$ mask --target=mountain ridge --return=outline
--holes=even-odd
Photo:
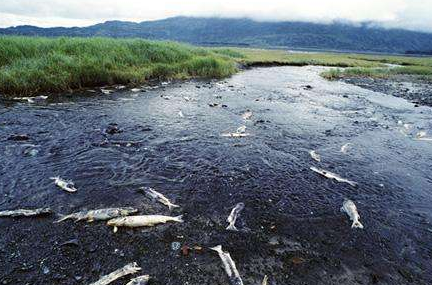
[[[306,22],[274,22],[256,21],[245,18],[224,18],[174,17],[161,20],[137,22],[133,22],[114,20],[85,27],[63,27],[43,28],[27,25],[0,29],[0,34],[7,35],[41,36],[52,37],[66,36],[79,37],[90,37],[95,36],[121,38],[142,38],[154,40],[171,40],[200,45],[232,45],[258,47],[279,47],[311,49],[320,49],[354,51],[396,53],[423,53],[430,50],[432,46],[432,33],[418,32],[400,29],[387,29],[379,27],[373,27],[371,23],[364,23],[357,25],[346,23],[337,22],[329,24],[322,24]]]

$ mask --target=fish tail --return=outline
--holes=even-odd
[[[365,227],[359,222],[361,221],[356,220],[358,221],[354,221],[352,225],[352,228],[358,228],[362,229]]]
[[[181,206],[174,204],[169,204],[168,206],[170,211],[171,210],[174,208],[178,208]]]
[[[234,224],[229,224],[227,228],[225,229],[227,230],[234,231],[238,231],[238,230],[235,226]]]
[[[183,217],[183,215],[178,215],[180,216],[174,217],[175,222],[176,221],[182,223],[184,222]]]
[[[222,248],[222,246],[220,245],[216,245],[218,246],[212,247],[210,249],[219,253],[223,253]]]

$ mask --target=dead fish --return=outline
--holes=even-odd
[[[426,137],[427,133],[426,131],[422,131],[418,132],[415,139],[417,140],[424,141],[432,141],[432,138]]]
[[[140,189],[149,197],[156,200],[161,203],[169,207],[169,210],[180,207],[179,205],[174,204],[166,197],[162,194],[150,187],[141,187]]]
[[[175,222],[183,223],[182,215],[176,217],[157,215],[142,215],[140,216],[130,216],[111,219],[107,223],[108,226],[113,226],[114,233],[116,233],[119,227],[149,227],[154,226],[158,224],[170,222],[170,221]]]
[[[129,91],[136,93],[137,92],[139,92],[143,89],[137,88],[133,88]]]
[[[49,214],[53,213],[52,212],[50,208],[38,208],[40,209],[36,209],[30,210],[26,209],[10,210],[0,211],[0,217],[18,217],[23,216],[27,217],[34,216]]]
[[[108,95],[114,92],[114,91],[106,89],[100,89],[103,94]]]
[[[223,137],[229,137],[240,138],[250,136],[250,134],[248,133],[224,133],[220,135]]]
[[[68,181],[61,179],[63,178],[57,177],[52,177],[49,179],[54,180],[55,185],[62,189],[63,190],[72,193],[77,191],[77,189],[75,187],[73,182],[72,181]]]
[[[360,217],[357,210],[356,206],[353,201],[349,200],[345,200],[343,203],[343,205],[340,210],[342,211],[340,212],[345,212],[350,218],[353,222],[351,227],[354,228],[358,228],[362,229],[364,228],[360,221],[359,222]]]
[[[133,262],[124,266],[124,267],[117,270],[109,274],[104,276],[101,278],[96,282],[89,284],[92,285],[106,285],[111,283],[118,279],[128,275],[134,274],[141,270],[141,268],[137,266],[137,262]]]
[[[237,231],[239,230],[235,227],[235,223],[240,213],[244,208],[245,207],[244,203],[240,202],[233,208],[230,214],[227,219],[227,221],[229,224],[227,228],[225,229],[230,230]]]
[[[117,90],[121,90],[126,88],[126,86],[124,85],[119,85],[115,87]]]
[[[253,115],[253,114],[252,112],[248,110],[249,111],[246,111],[243,115],[242,113],[242,118],[245,120],[250,120]]]
[[[268,285],[268,277],[269,276],[265,275],[263,281],[262,280],[262,285]]]
[[[310,167],[311,170],[327,178],[331,179],[335,179],[336,181],[345,183],[349,184],[354,187],[357,186],[357,183],[341,177],[338,175],[334,173],[321,169],[319,169],[315,167]]]
[[[345,154],[347,153],[351,145],[351,143],[347,143],[345,144],[341,147],[340,152],[344,153]]]
[[[77,221],[86,220],[89,222],[98,221],[103,221],[107,220],[121,216],[126,216],[138,212],[138,210],[131,207],[126,207],[122,208],[112,208],[100,209],[96,210],[82,211],[63,216],[63,217],[55,222],[58,223],[68,219],[74,219],[77,223]]]
[[[233,285],[243,285],[243,282],[240,276],[235,264],[230,255],[228,252],[224,252],[221,245],[217,246],[209,249],[216,251],[219,255],[220,259],[221,259],[224,266],[224,268],[229,278],[230,283]]]
[[[309,151],[310,156],[316,161],[319,162],[321,162],[321,158],[319,154],[317,153],[315,152],[317,151]]]
[[[125,285],[147,285],[149,280],[150,280],[150,276],[148,275],[144,275],[142,276],[141,276],[131,279],[132,280]]]

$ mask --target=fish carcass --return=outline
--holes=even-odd
[[[167,206],[168,206],[169,210],[180,207],[179,205],[174,204],[166,197],[162,194],[150,187],[141,187],[140,190],[142,190],[149,198],[154,199],[163,204]]]
[[[128,275],[134,274],[141,270],[141,268],[137,266],[137,262],[133,262],[124,266],[124,267],[117,270],[109,274],[104,276],[97,281],[93,283],[89,284],[92,285],[107,285],[113,282],[118,279]]]
[[[237,269],[235,264],[230,255],[228,252],[224,252],[221,245],[217,246],[209,249],[216,251],[221,259],[224,266],[224,268],[229,278],[230,283],[233,285],[243,285],[243,282]]]
[[[345,200],[343,203],[343,205],[340,210],[342,211],[340,212],[345,212],[350,218],[353,222],[351,227],[354,228],[358,228],[362,229],[364,228],[360,221],[359,222],[360,217],[357,210],[356,206],[353,201],[349,200]]]
[[[0,217],[20,217],[24,216],[26,217],[42,215],[53,213],[52,212],[50,208],[40,208],[38,209],[30,210],[26,209],[10,210],[0,211]]]
[[[339,182],[346,183],[352,186],[357,186],[357,183],[341,177],[338,175],[329,171],[328,171],[314,167],[310,167],[311,170],[327,178],[332,179],[333,179]]]
[[[77,191],[77,189],[75,187],[73,182],[71,181],[67,181],[59,177],[52,177],[49,179],[54,180],[54,184],[63,190],[67,192],[68,192],[72,193]]]
[[[169,216],[157,215],[143,215],[139,216],[131,216],[115,218],[108,221],[106,225],[115,227],[113,230],[115,234],[119,227],[149,227],[154,226],[158,224],[170,222],[177,222],[182,223],[183,221],[182,216],[173,217]]]
[[[240,213],[244,208],[245,207],[244,203],[240,202],[242,203],[238,203],[232,210],[230,214],[227,219],[227,221],[229,224],[227,228],[225,229],[229,230],[238,231],[238,230],[235,226],[236,221]]]
[[[103,221],[122,216],[126,216],[138,212],[138,210],[130,207],[126,207],[122,208],[112,208],[100,209],[96,210],[82,211],[63,216],[63,217],[55,223],[61,222],[68,219],[74,219],[76,222],[82,220],[87,220],[88,222],[99,221]]]

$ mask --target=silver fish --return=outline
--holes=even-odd
[[[165,205],[169,207],[169,210],[180,207],[179,205],[174,204],[166,197],[162,194],[150,187],[141,187],[140,189],[149,197],[152,199],[154,199]]]
[[[142,276],[141,276],[131,279],[132,280],[125,285],[147,285],[149,280],[150,280],[150,276],[148,275],[144,275]]]
[[[113,230],[115,234],[118,230],[118,227],[150,227],[158,224],[170,222],[176,222],[183,223],[182,215],[175,217],[159,215],[142,215],[140,216],[130,216],[111,219],[107,223],[108,226],[113,226],[114,228]]]
[[[346,183],[352,186],[357,186],[357,183],[341,177],[338,175],[334,173],[321,169],[314,167],[310,167],[311,170],[327,178],[331,179],[335,179],[336,181]]]
[[[51,209],[49,208],[40,208],[38,209],[30,210],[26,209],[10,210],[0,211],[0,217],[18,217],[23,216],[27,217],[48,214],[52,213]]]
[[[243,282],[240,276],[235,264],[230,255],[228,252],[224,252],[221,245],[217,246],[209,249],[216,251],[221,259],[224,266],[224,268],[229,278],[230,283],[233,285],[243,285]]]
[[[362,229],[364,228],[360,221],[359,222],[360,217],[357,210],[356,206],[353,201],[349,200],[345,200],[343,203],[343,205],[340,210],[343,212],[347,213],[347,214],[353,222],[351,227],[354,228],[358,228]]]
[[[312,158],[313,159],[318,162],[321,162],[321,158],[319,154],[312,150],[313,151],[309,151],[309,153]]]
[[[244,208],[245,207],[244,203],[240,202],[242,203],[238,203],[232,210],[230,214],[227,219],[227,221],[229,224],[227,228],[225,229],[230,230],[237,231],[239,230],[235,227],[235,223],[240,213]]]
[[[347,153],[351,145],[351,143],[347,143],[345,144],[341,147],[340,152],[344,153],[345,154]]]
[[[109,274],[104,276],[97,281],[89,285],[107,285],[113,282],[118,279],[128,275],[134,274],[141,270],[140,266],[139,268],[136,262],[134,262],[124,266],[124,267],[117,270]]]
[[[89,222],[98,221],[102,221],[107,220],[121,216],[126,216],[138,212],[138,210],[130,207],[126,207],[122,208],[112,208],[100,209],[96,210],[82,211],[63,216],[63,217],[55,222],[58,223],[68,219],[74,219],[76,222],[82,220],[86,220]]]
[[[55,185],[62,189],[63,190],[72,193],[77,191],[77,189],[75,187],[73,182],[71,181],[67,181],[57,176],[58,177],[52,177],[49,179],[54,180]]]

